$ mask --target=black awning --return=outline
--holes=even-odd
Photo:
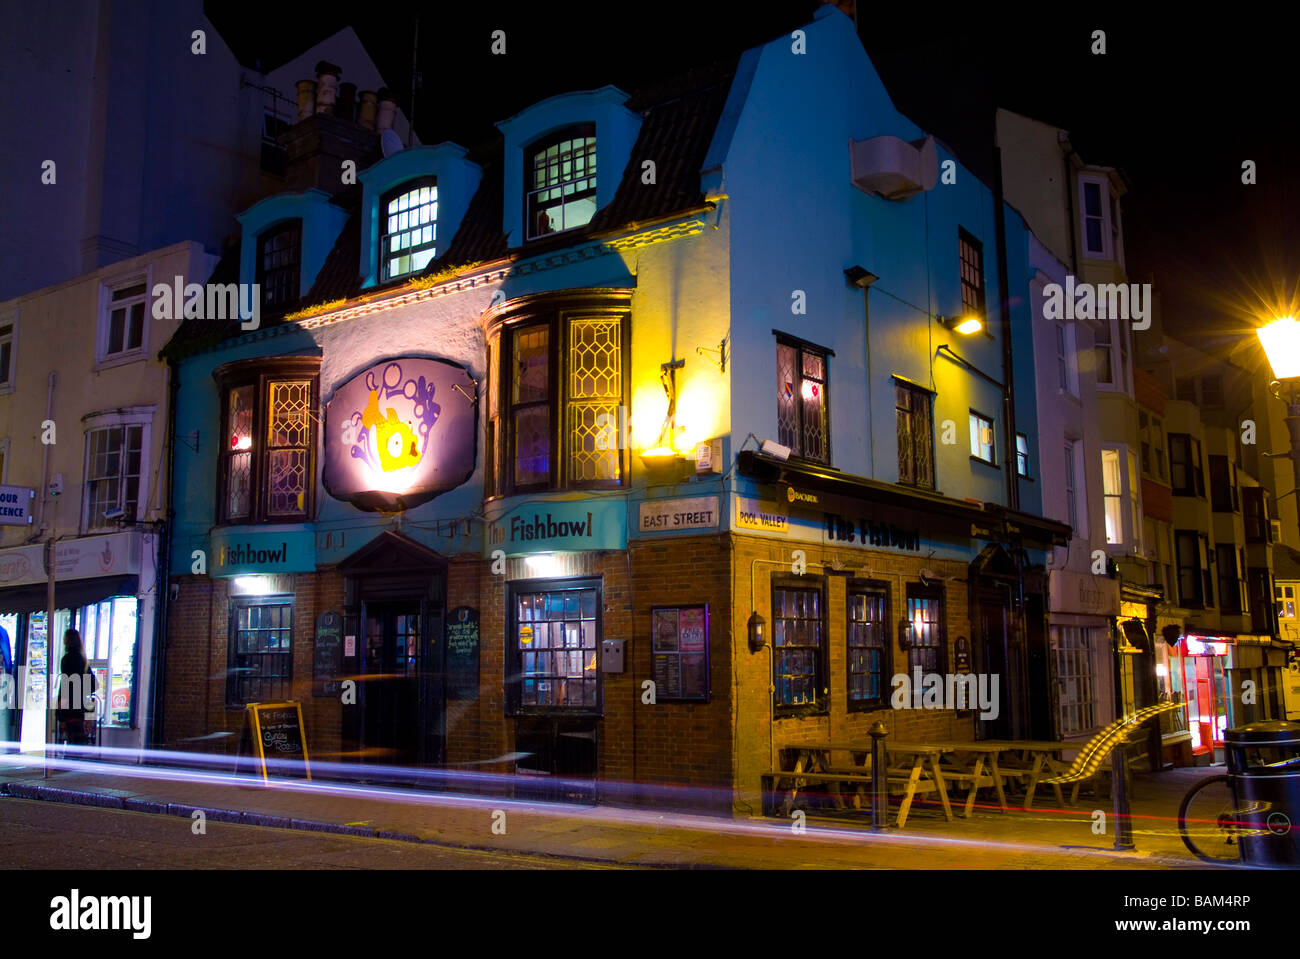
[[[1068,544],[1073,530],[1067,525],[993,504],[979,504],[955,500],[930,491],[887,483],[815,465],[782,461],[752,450],[743,450],[738,455],[737,469],[740,473],[764,483],[788,486],[790,503],[812,509],[837,510],[849,505],[859,509],[866,508],[882,519],[913,523],[931,532],[962,538],[1014,542],[1034,549]]]
[[[71,580],[55,580],[55,609],[73,609],[92,604],[114,596],[135,596],[138,592],[138,576],[134,574]],[[0,589],[0,613],[32,613],[47,609],[47,583],[39,583],[22,586]]]

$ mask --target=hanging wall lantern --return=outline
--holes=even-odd
[[[752,652],[760,652],[766,644],[766,620],[755,610],[748,619],[748,643]]]

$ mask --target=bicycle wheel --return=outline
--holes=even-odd
[[[1244,831],[1241,812],[1237,809],[1227,775],[1219,775],[1206,778],[1195,785],[1183,798],[1178,812],[1178,826],[1180,837],[1187,848],[1200,860],[1214,864],[1239,864],[1239,840]]]

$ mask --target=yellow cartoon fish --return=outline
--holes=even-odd
[[[370,390],[368,403],[362,415],[362,425],[368,429],[374,429],[381,468],[385,473],[416,465],[420,462],[417,437],[407,424],[400,421],[395,410],[389,407],[381,420],[377,390]]]

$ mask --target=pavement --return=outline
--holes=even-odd
[[[638,807],[550,803],[334,781],[272,780],[268,785],[224,772],[68,760],[65,768],[50,771],[29,756],[0,755],[0,796],[141,812],[162,816],[440,845],[444,847],[628,867],[762,869],[924,868],[929,869],[1207,869],[1189,854],[1178,837],[1175,820],[1179,799],[1195,782],[1222,769],[1193,768],[1133,775],[1131,814],[1136,851],[1115,851],[1111,801],[1082,794],[1077,805],[1058,808],[1046,789],[1032,811],[977,806],[969,820],[954,808],[954,820],[947,823],[937,805],[916,804],[905,828],[872,833],[868,815],[810,807],[805,818],[730,817]],[[0,798],[0,820],[6,819],[6,801]]]

